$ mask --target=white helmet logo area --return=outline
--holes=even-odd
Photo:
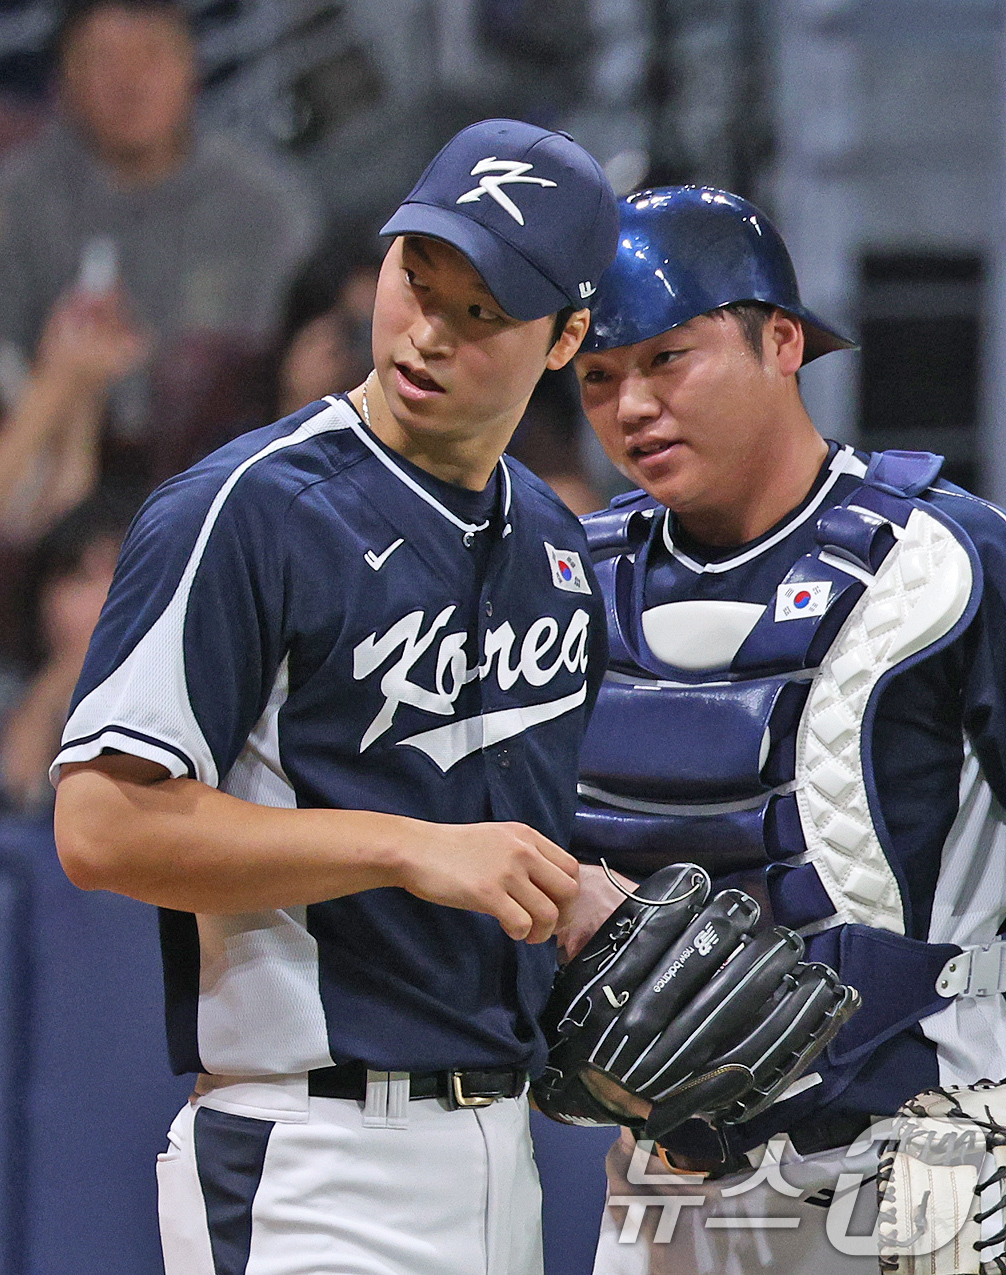
[[[479,160],[471,171],[471,176],[481,176],[477,186],[461,195],[457,200],[457,204],[476,202],[487,192],[521,227],[526,223],[519,207],[501,187],[504,184],[536,184],[542,187],[557,187],[556,182],[538,177],[525,176],[534,166],[528,162],[499,160],[492,156]]]

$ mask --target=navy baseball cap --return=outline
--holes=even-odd
[[[519,320],[533,320],[569,307],[588,307],[600,276],[614,258],[618,233],[617,200],[599,163],[565,133],[550,131],[521,121],[496,119],[477,122],[458,133],[435,157],[400,207],[381,230],[381,236],[424,235],[442,240],[463,252],[507,314]]]

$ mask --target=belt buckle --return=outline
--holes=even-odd
[[[477,1108],[492,1105],[496,1100],[494,1096],[467,1096],[463,1093],[462,1084],[462,1071],[453,1070],[449,1072],[453,1102],[457,1108]]]

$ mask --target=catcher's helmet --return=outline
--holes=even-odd
[[[710,187],[680,186],[641,191],[621,201],[619,244],[614,262],[602,275],[592,305],[590,330],[581,350],[587,353],[641,342],[701,315],[739,301],[761,301],[781,309],[801,320],[805,334],[805,362],[834,350],[853,347],[855,343],[836,332],[802,305],[793,265],[783,240],[765,214],[740,196]]]

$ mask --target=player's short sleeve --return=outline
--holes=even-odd
[[[127,536],[106,605],[92,639],[53,771],[54,779],[62,763],[92,760],[105,751],[126,752],[164,765],[173,777],[190,776],[215,787],[224,779],[265,708],[284,659],[284,498],[254,473],[223,478],[211,467],[188,472],[159,490],[144,507]]]

